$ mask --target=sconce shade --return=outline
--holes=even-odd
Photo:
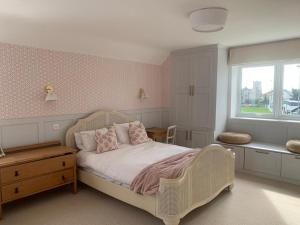
[[[56,101],[57,99],[57,95],[54,93],[48,93],[46,96],[45,101]]]

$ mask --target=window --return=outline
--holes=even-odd
[[[300,64],[287,64],[289,65],[284,65],[283,76],[283,81],[282,100],[282,113],[283,115],[292,116],[300,116]]]
[[[240,97],[241,95],[240,104],[240,112],[243,113],[267,114],[271,114],[273,111],[273,104],[274,82],[274,66],[266,66],[262,67],[250,67],[242,68],[241,73],[241,90]]]
[[[263,65],[254,65],[238,66],[232,67],[233,86],[233,96],[236,96],[237,104],[233,104],[236,112],[236,116],[241,117],[258,117],[280,119],[300,119],[300,63],[273,63],[275,64]]]

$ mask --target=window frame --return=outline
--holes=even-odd
[[[300,64],[300,59],[296,59],[294,60],[278,61],[274,62],[262,63],[251,63],[234,66],[231,67],[232,82],[235,78],[235,82],[231,84],[236,83],[236,87],[231,87],[231,95],[233,95],[232,101],[235,97],[235,100],[233,104],[231,102],[231,106],[232,116],[230,117],[241,118],[250,118],[280,120],[293,120],[300,121],[300,115],[283,115],[282,110],[283,103],[282,99],[284,80],[284,66],[292,64]],[[241,100],[242,78],[242,68],[260,67],[264,67],[266,66],[274,66],[274,77],[273,96],[274,100],[273,111],[272,113],[247,113],[241,112]],[[234,76],[232,72],[234,67],[236,67],[236,75]]]

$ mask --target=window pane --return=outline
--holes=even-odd
[[[273,112],[274,80],[274,66],[263,66],[261,67],[254,67],[242,68],[242,74],[241,97],[241,112],[244,113],[269,114]]]
[[[299,116],[300,114],[300,64],[290,64],[288,65],[284,65],[283,87],[282,98],[282,114],[284,115]]]

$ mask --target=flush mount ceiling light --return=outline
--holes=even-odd
[[[210,7],[208,8],[204,8],[196,10],[191,13],[190,18],[193,30],[199,32],[215,32],[224,29],[225,24],[227,17],[227,13],[228,13],[227,9],[219,7]]]

